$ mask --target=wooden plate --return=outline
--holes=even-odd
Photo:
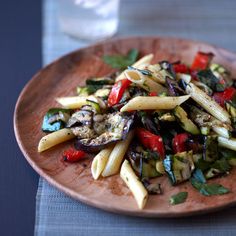
[[[111,68],[103,63],[101,56],[105,54],[125,54],[129,49],[134,48],[139,49],[142,55],[153,52],[155,56],[153,62],[157,62],[161,60],[167,60],[174,61],[181,60],[187,63],[191,63],[195,54],[199,50],[213,52],[215,55],[214,61],[223,65],[231,71],[234,77],[236,76],[236,54],[232,53],[220,48],[203,43],[188,40],[171,38],[147,37],[130,37],[132,38],[116,39],[103,42],[71,53],[57,60],[44,68],[33,77],[25,87],[20,95],[15,108],[14,123],[15,133],[19,146],[25,157],[32,167],[51,184],[75,199],[90,205],[109,211],[137,216],[154,217],[176,217],[203,213],[217,210],[236,203],[236,171],[232,171],[232,173],[226,177],[213,180],[215,182],[222,184],[230,189],[231,193],[225,195],[219,196],[206,197],[199,194],[188,182],[172,188],[166,176],[159,179],[164,191],[163,195],[150,196],[145,209],[139,210],[134,199],[129,190],[122,181],[118,175],[107,178],[94,181],[91,176],[90,169],[91,159],[80,163],[72,164],[64,163],[61,159],[62,152],[74,142],[69,142],[58,146],[41,154],[37,153],[37,146],[40,139],[44,134],[41,131],[41,125],[43,116],[48,109],[59,105],[54,101],[56,97],[71,95],[75,94],[75,86],[84,84],[85,79],[91,76],[102,76],[112,71]],[[170,206],[168,200],[171,195],[180,191],[186,191],[190,194],[187,200],[184,204]]]

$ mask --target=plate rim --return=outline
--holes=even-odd
[[[75,54],[82,50],[87,50],[94,47],[105,44],[106,42],[111,43],[119,41],[128,40],[132,40],[143,39],[147,38],[151,40],[153,39],[163,40],[167,39],[176,40],[180,40],[186,42],[192,43],[199,44],[209,47],[213,47],[217,49],[233,55],[234,55],[236,59],[236,53],[227,49],[202,41],[194,40],[185,38],[168,36],[150,35],[140,36],[115,37],[110,39],[103,40],[89,45],[85,47],[79,48],[71,51],[57,58],[51,62],[40,68],[24,86],[21,91],[17,99],[14,110],[13,121],[14,132],[17,143],[24,157],[34,170],[44,179],[51,185],[68,196],[72,197],[72,198],[85,204],[105,211],[114,213],[139,217],[158,218],[175,218],[191,216],[205,214],[218,211],[232,206],[236,205],[236,200],[225,204],[220,204],[215,207],[210,207],[206,209],[193,210],[186,212],[168,212],[160,213],[144,212],[137,208],[137,210],[130,210],[128,209],[124,210],[116,207],[112,207],[98,201],[98,205],[95,201],[90,201],[87,198],[80,194],[76,194],[74,190],[72,190],[61,183],[45,172],[34,162],[27,153],[23,146],[23,142],[20,138],[20,135],[17,122],[18,112],[19,106],[22,100],[26,90],[28,89],[41,72],[52,66],[57,63],[57,62]]]

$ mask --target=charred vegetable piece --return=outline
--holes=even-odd
[[[233,82],[231,78],[230,77],[230,72],[225,68],[221,65],[214,63],[213,62],[210,66],[210,68],[214,75],[221,80],[225,80],[227,84],[227,86],[232,86]]]
[[[200,52],[199,50],[195,56],[194,60],[191,66],[191,70],[204,70],[208,67],[214,56],[214,54],[212,53],[208,53]]]
[[[158,135],[159,133],[158,128],[159,130],[159,127],[155,121],[154,122],[153,115],[150,114],[144,111],[139,111],[138,110],[137,115],[145,129],[146,129],[154,134]]]
[[[197,126],[189,119],[188,120],[187,114],[184,110],[184,109],[179,106],[177,106],[174,110],[174,114],[179,122],[182,128],[186,131],[190,133],[195,135],[200,133],[200,132]]]
[[[166,173],[167,173],[172,184],[173,185],[183,182],[189,179],[195,167],[192,159],[192,152],[182,152],[184,153],[180,153],[173,155],[167,155],[163,162],[165,169]]]
[[[157,172],[156,167],[156,161],[153,159],[148,159],[142,158],[142,170],[141,177],[144,178],[152,178],[157,177],[162,175],[161,173]]]
[[[199,71],[197,75],[200,81],[205,84],[214,91],[216,92],[220,92],[224,91],[227,85],[224,79],[220,79],[216,77],[210,69],[206,69],[208,70],[203,70]]]
[[[185,202],[188,196],[188,192],[180,192],[176,194],[171,196],[169,200],[170,204],[173,205],[180,204]]]
[[[112,87],[110,86],[105,86],[102,88],[97,90],[94,95],[98,97],[100,97],[104,99],[107,99],[111,90]]]
[[[138,174],[141,179],[146,178],[152,178],[157,177],[163,175],[157,171],[156,168],[156,163],[159,158],[156,152],[153,152],[147,149],[148,150],[144,150],[141,146],[137,146],[137,144],[133,143],[130,148],[128,152],[128,156],[131,164],[133,168]]]
[[[43,119],[42,130],[45,132],[53,132],[58,130],[64,128],[66,123],[70,117],[71,110],[69,109],[56,108],[52,108],[48,110]]]
[[[72,114],[71,118],[68,121],[66,125],[66,126],[70,128],[71,127],[79,126],[83,125],[91,127],[92,126],[93,118],[93,112],[91,110],[87,110],[83,109],[84,110],[80,110]]]
[[[228,172],[231,168],[229,164],[225,158],[220,158],[222,159],[217,160],[212,164],[210,169],[207,171],[205,175],[207,179],[215,177],[222,174],[228,173]]]
[[[87,104],[91,106],[95,112],[96,113],[100,113],[101,112],[100,105],[98,103],[91,100],[87,99]]]
[[[236,119],[236,107],[235,103],[234,103],[230,101],[226,101],[225,103],[226,109],[230,115],[231,117],[231,119],[235,127]]]
[[[89,95],[89,91],[87,87],[81,87],[77,86],[76,90],[78,95],[81,96],[88,96]]]
[[[147,189],[148,193],[152,195],[161,194],[163,193],[161,186],[161,184],[159,183],[150,183],[147,179],[143,179],[142,182],[145,188]]]
[[[178,84],[179,83],[175,80],[171,79],[168,77],[166,77],[166,86],[168,89],[168,95],[171,96],[179,96],[185,94],[184,91],[185,90],[182,90]]]
[[[218,159],[218,144],[217,137],[215,136],[204,136],[203,153],[203,160],[204,160],[208,162],[213,162]]]
[[[95,78],[87,79],[86,81],[86,85],[95,85],[97,86],[110,85],[114,84],[114,79],[113,79],[109,77],[97,77],[99,78]]]
[[[220,155],[227,160],[228,163],[232,166],[236,166],[236,151],[235,151],[228,149],[221,148],[220,151]]]
[[[121,140],[125,139],[130,129],[133,122],[133,115],[127,115],[123,113],[117,112],[116,113],[112,113],[104,115],[103,120],[104,121],[93,122],[93,130],[95,134],[90,137],[91,138],[86,138],[78,139],[76,142],[76,149],[81,149],[88,152],[94,152],[100,150],[105,147],[111,143]]]
[[[166,61],[163,61],[159,62],[159,64],[164,71],[165,69],[168,73],[169,74],[165,73],[166,75],[166,76],[174,78],[176,77],[175,72],[173,66],[170,62]]]

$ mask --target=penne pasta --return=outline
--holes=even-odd
[[[42,152],[56,145],[74,138],[75,136],[70,129],[66,128],[59,130],[49,134],[41,138],[38,145],[38,152]]]
[[[152,96],[154,97],[139,96],[132,98],[126,105],[122,107],[120,111],[122,112],[126,111],[141,110],[157,110],[161,109],[166,110],[174,109],[177,106],[188,100],[190,96],[188,95],[184,95],[186,96],[172,97],[162,97]]]
[[[156,92],[160,93],[168,91],[167,90],[165,87],[151,79],[149,76],[143,74],[139,71],[134,69],[128,69],[130,70],[125,70],[124,75],[125,73],[126,78],[127,78],[138,86],[141,87],[149,92]]]
[[[113,146],[102,150],[95,156],[92,162],[91,169],[92,175],[94,179],[98,179],[100,175],[104,169],[107,163],[109,156],[113,149]]]
[[[56,98],[56,101],[64,107],[70,109],[74,109],[79,108],[87,104],[87,101],[88,97],[76,96],[72,96],[74,97],[64,97]]]
[[[133,64],[132,66],[139,69],[143,69],[146,66],[150,64],[152,60],[154,55],[153,54],[149,54],[145,56],[140,59]],[[125,75],[123,71],[116,79],[116,81],[118,81],[124,79],[125,79]]]
[[[146,203],[148,197],[148,193],[142,183],[136,175],[132,168],[127,160],[125,160],[122,165],[121,168],[120,175],[123,180],[129,188],[133,194],[138,205],[139,209],[143,209]]]
[[[132,130],[128,135],[126,139],[122,141],[117,142],[109,157],[108,161],[103,172],[102,171],[102,176],[105,177],[113,175],[118,173],[122,162],[126,152],[132,140],[134,133]]]
[[[234,138],[226,139],[228,138],[222,137],[218,137],[218,142],[219,146],[223,147],[236,151],[236,139]]]
[[[192,99],[200,105],[207,111],[212,115],[219,120],[223,122],[231,123],[230,121],[230,117],[227,111],[222,108],[219,104],[215,102],[213,98],[210,97],[204,92],[192,83],[189,83],[186,88],[186,92],[190,95]]]

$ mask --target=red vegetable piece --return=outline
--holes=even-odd
[[[173,138],[172,142],[172,146],[174,153],[178,153],[183,152],[187,150],[186,141],[188,140],[189,136],[189,134],[185,133],[180,133],[182,134],[178,134]]]
[[[185,64],[177,63],[175,64],[173,64],[173,66],[175,73],[181,73],[188,74],[189,73],[189,69]]]
[[[108,106],[111,107],[114,105],[116,105],[121,100],[122,96],[123,95],[126,88],[128,88],[131,83],[131,81],[127,79],[124,79],[119,81],[114,84],[108,98]]]
[[[194,70],[202,70],[207,69],[207,68],[209,65],[211,61],[214,56],[214,54],[212,53],[207,53],[201,52],[199,51],[195,56],[194,60],[191,66],[191,69]]]
[[[139,139],[143,146],[153,151],[155,151],[159,153],[160,157],[164,158],[165,154],[165,151],[163,141],[161,136],[153,134],[145,129],[143,128],[138,128],[137,130],[137,134]]]
[[[223,107],[224,107],[224,103],[225,101],[229,101],[233,99],[233,98],[236,94],[236,89],[233,87],[229,87],[227,88],[222,92],[215,92],[213,95],[214,100],[218,103]]]
[[[72,148],[68,148],[70,149],[64,151],[63,153],[64,161],[72,162],[76,162],[80,160],[85,158],[86,157],[86,153],[84,151],[76,150]]]
[[[149,96],[158,96],[158,93],[156,92],[151,92],[150,91]]]

